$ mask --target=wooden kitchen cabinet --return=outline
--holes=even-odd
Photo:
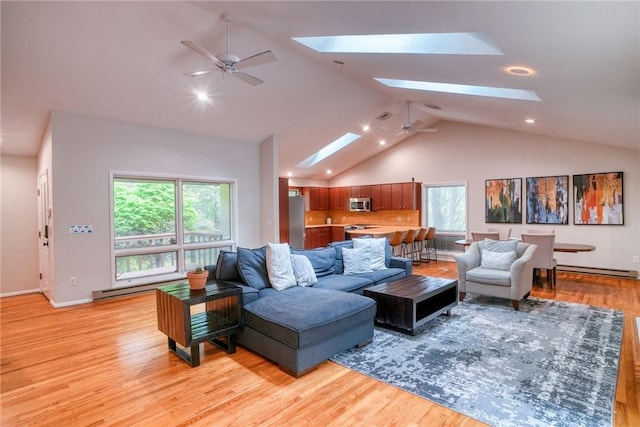
[[[417,189],[416,191],[417,184],[412,182],[402,183],[391,184],[391,199],[392,209],[397,210],[416,210],[416,199]]]
[[[371,198],[372,196],[372,185],[363,185],[359,186],[351,186],[350,189],[350,197],[355,198]]]
[[[304,190],[304,194],[308,199],[308,211],[321,210],[329,210],[329,188],[323,187],[306,187]]]
[[[372,206],[374,211],[384,210],[388,210],[392,209],[392,191],[391,184],[381,184],[377,185],[371,185],[371,192]]]
[[[305,231],[305,249],[312,249],[320,247],[326,247],[330,243],[331,235],[331,227],[319,227],[307,228]]]
[[[340,226],[332,226],[334,227],[329,227],[331,230],[331,237],[330,241],[333,242],[341,241],[345,240],[345,234],[344,227]]]
[[[349,210],[348,200],[350,195],[349,191],[349,187],[334,187],[329,189],[329,210]]]

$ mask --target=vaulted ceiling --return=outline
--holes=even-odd
[[[37,155],[50,111],[59,110],[230,139],[258,143],[274,133],[279,137],[281,174],[291,170],[296,177],[325,178],[326,168],[338,174],[412,135],[398,134],[402,124],[407,121],[405,100],[412,100],[411,120],[420,119],[425,127],[434,126],[442,119],[640,150],[640,2],[414,1],[382,1],[218,2],[212,1],[144,2],[37,2],[1,1],[1,86],[2,153],[21,155]],[[332,54],[315,52],[291,39],[304,36],[417,33],[480,32],[492,39],[504,55]],[[218,72],[189,78],[182,73],[214,67],[206,59],[179,43],[190,39],[215,54],[226,52],[226,24],[221,18],[222,13],[231,13],[229,51],[243,58],[271,49],[278,61],[244,70],[266,82],[256,87]],[[372,78],[377,77],[532,90],[541,98],[539,102],[388,88]],[[311,168],[296,168],[297,163],[348,131],[363,134],[359,140]],[[527,77],[508,74],[504,68],[515,65],[533,68],[535,73]],[[196,100],[195,91],[206,91],[210,97],[206,102]],[[375,118],[388,111],[392,117],[383,121]],[[365,123],[375,127],[366,133],[360,129]],[[524,123],[525,118],[535,118],[534,125]]]

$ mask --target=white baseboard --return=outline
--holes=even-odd
[[[40,289],[36,288],[36,289],[23,290],[17,291],[12,292],[0,293],[0,298],[13,296],[20,295],[35,293],[40,293]]]
[[[49,300],[50,304],[55,308],[59,308],[76,305],[90,303],[94,301],[91,299],[84,299],[82,300],[69,301],[67,302],[61,303],[57,303],[53,300]]]

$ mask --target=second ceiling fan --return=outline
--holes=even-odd
[[[410,100],[406,100],[407,108],[407,122],[403,123],[401,127],[402,131],[395,135],[397,136],[414,132],[427,133],[433,133],[437,131],[437,128],[427,128],[421,129],[419,128],[423,122],[419,120],[417,120],[412,123],[410,117],[410,108],[412,101]]]
[[[238,56],[229,52],[229,25],[233,20],[232,16],[225,13],[221,18],[226,22],[227,46],[226,53],[217,55],[212,54],[201,46],[193,41],[181,41],[182,44],[214,63],[217,69],[207,70],[183,73],[188,76],[195,77],[219,71],[223,72],[225,76],[234,76],[245,82],[255,86],[264,83],[264,81],[241,70],[249,67],[277,61],[276,57],[270,50],[242,59]]]

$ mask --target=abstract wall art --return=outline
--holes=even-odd
[[[510,178],[508,179],[491,179],[485,181],[485,223],[522,223],[522,201],[521,197],[522,185],[522,178]]]
[[[526,224],[568,224],[569,208],[568,202],[569,180],[569,175],[564,175],[560,176],[536,177],[526,177]]]
[[[623,172],[610,172],[608,173],[596,173],[577,175],[573,175],[574,211],[574,224],[599,224],[620,225],[624,225],[623,210]]]

